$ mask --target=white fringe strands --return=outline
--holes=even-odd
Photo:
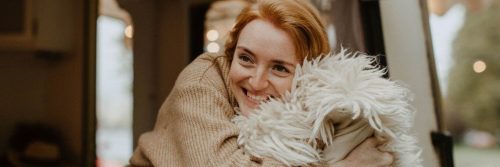
[[[372,128],[376,130],[375,135],[388,140],[382,149],[393,152],[395,156],[394,165],[398,167],[421,167],[421,150],[417,145],[417,139],[409,133],[413,123],[414,111],[408,103],[409,91],[395,82],[381,77],[386,73],[385,69],[381,69],[376,65],[376,59],[361,53],[352,53],[343,48],[340,53],[334,53],[308,61],[304,61],[302,66],[297,66],[291,92],[278,99],[274,99],[261,105],[256,111],[247,117],[237,116],[233,120],[240,128],[241,132],[238,138],[238,144],[243,147],[246,152],[257,157],[270,157],[278,160],[289,166],[304,166],[322,163],[321,150],[317,147],[316,138],[329,145],[334,141],[335,130],[329,119],[336,113],[344,113],[352,115],[352,120],[361,117],[367,121]]]

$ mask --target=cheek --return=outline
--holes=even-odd
[[[229,78],[232,83],[235,84],[244,79],[246,74],[246,70],[233,60],[233,61],[230,68],[229,74]]]
[[[276,78],[272,79],[274,80],[272,81],[275,88],[275,89],[279,95],[283,95],[286,92],[291,90],[292,83],[293,79],[293,77],[281,78],[276,77]]]

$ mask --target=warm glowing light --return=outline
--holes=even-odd
[[[213,30],[209,30],[206,34],[207,39],[210,41],[214,41],[218,39],[219,38],[219,34],[218,31],[211,29]]]
[[[474,72],[479,73],[481,73],[485,71],[487,66],[486,67],[486,63],[483,61],[479,60],[475,62],[474,61],[473,68]]]
[[[208,52],[215,53],[219,51],[220,49],[219,44],[218,44],[214,42],[210,42],[207,46],[207,50]]]
[[[133,36],[133,29],[132,25],[128,25],[125,29],[124,32],[126,37],[128,38],[132,38]]]

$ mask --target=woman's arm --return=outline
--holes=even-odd
[[[158,116],[154,131],[145,134],[141,136],[138,147],[131,159],[131,165],[134,166],[150,165],[155,166],[284,166],[276,160],[266,158],[262,159],[257,159],[252,157],[239,148],[236,141],[240,130],[229,120],[233,113],[233,109],[229,102],[227,93],[207,82],[200,81],[197,83],[190,82],[187,84],[176,86],[163,105]]]

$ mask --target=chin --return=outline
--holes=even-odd
[[[244,104],[241,103],[243,102],[238,101],[239,111],[242,115],[248,117],[248,115],[256,108],[251,108],[248,106]]]

